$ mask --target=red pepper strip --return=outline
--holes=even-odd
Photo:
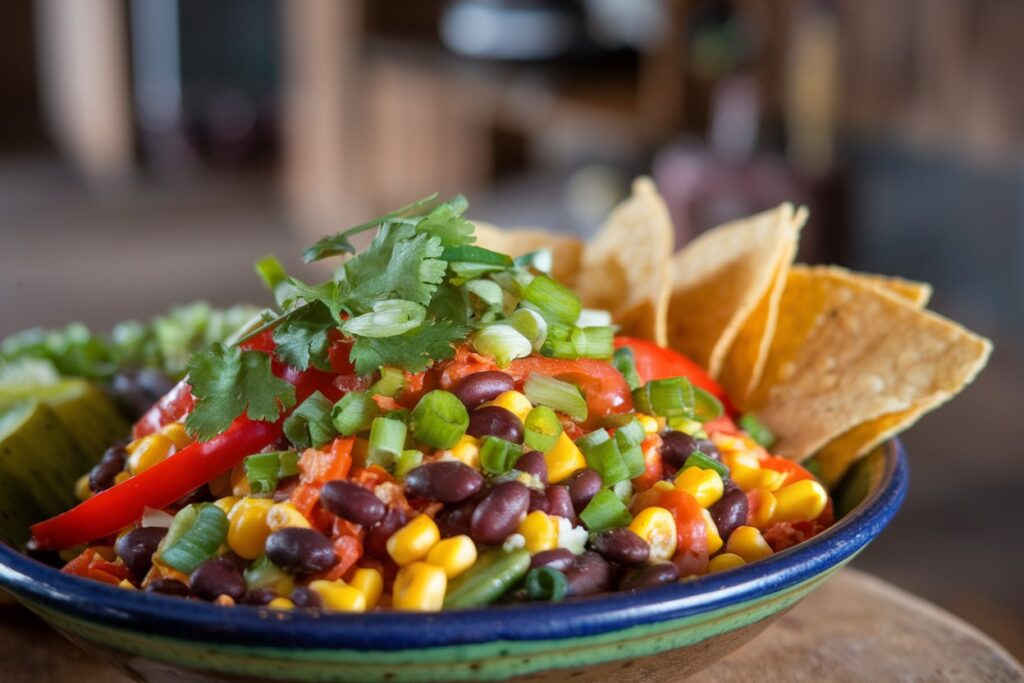
[[[134,426],[132,437],[137,439],[157,431],[166,424],[182,420],[193,408],[194,400],[187,382],[183,379],[175,387],[152,406]]]
[[[191,444],[167,459],[111,488],[95,495],[68,511],[33,526],[32,531],[40,549],[61,549],[75,546],[117,532],[140,518],[145,507],[163,508],[233,467],[245,457],[258,452],[281,437],[286,411],[275,424],[240,417],[223,433],[206,442]],[[317,389],[336,394],[328,374],[313,370],[301,372],[292,368],[275,364],[275,374],[296,385],[296,396],[298,404]]]

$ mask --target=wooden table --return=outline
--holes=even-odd
[[[690,683],[736,683],[754,680],[779,681],[955,681],[1024,682],[1024,668],[1003,649],[976,629],[926,602],[856,570],[846,569],[749,643],[691,679]],[[3,680],[13,683],[128,683],[128,679],[62,639],[20,608],[6,604],[0,608],[0,662],[5,663]],[[636,671],[637,681],[672,680],[670,654],[659,665],[658,671]],[[617,683],[629,683],[622,676]]]

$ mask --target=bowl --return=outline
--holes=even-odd
[[[839,521],[815,538],[756,563],[698,579],[640,591],[538,605],[513,605],[431,614],[387,612],[352,615],[282,612],[247,606],[227,608],[153,594],[133,592],[63,574],[0,542],[0,585],[66,637],[138,679],[153,681],[203,680],[388,681],[487,680],[521,677],[531,680],[564,680],[569,677],[677,680],[704,667],[746,642],[845,565],[887,525],[904,499],[908,477],[907,457],[899,440],[891,440],[856,465],[834,492]]]

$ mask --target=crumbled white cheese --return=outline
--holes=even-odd
[[[565,548],[578,555],[583,553],[589,536],[587,530],[582,527],[574,527],[569,520],[562,517],[555,517],[558,521],[558,538],[557,545],[561,548]]]
[[[514,533],[505,539],[502,547],[506,552],[522,548],[524,548],[526,543],[525,538],[522,534]]]

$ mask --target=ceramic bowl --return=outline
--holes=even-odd
[[[835,493],[838,511],[846,512],[833,527],[809,541],[751,565],[689,581],[641,591],[540,605],[513,605],[427,615],[387,612],[358,615],[318,615],[247,607],[223,608],[200,602],[134,592],[69,576],[0,544],[0,585],[72,641],[104,658],[135,678],[150,681],[206,680],[389,681],[484,680],[524,677],[536,680],[564,680],[570,677],[630,680],[679,679],[702,668],[750,639],[849,561],[887,525],[904,499],[908,476],[906,456],[899,440],[892,440],[855,467]]]

